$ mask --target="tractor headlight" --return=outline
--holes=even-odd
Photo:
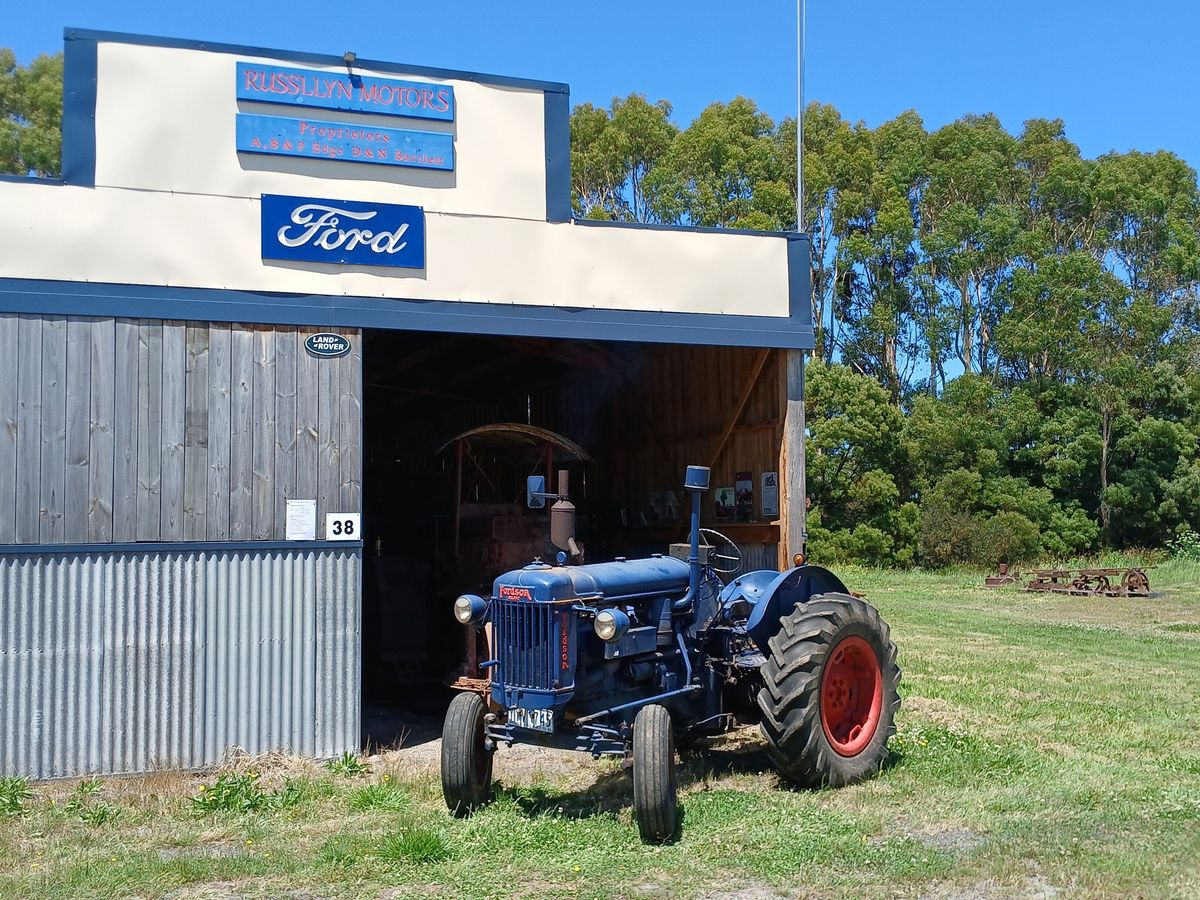
[[[596,614],[594,628],[596,635],[605,642],[611,642],[619,639],[626,633],[630,624],[628,616],[620,610],[611,608],[602,610]]]
[[[487,603],[483,598],[476,595],[461,595],[454,602],[454,615],[461,624],[469,624],[479,622],[485,616],[487,609]]]

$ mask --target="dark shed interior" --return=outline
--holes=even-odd
[[[444,703],[467,654],[466,635],[450,614],[453,598],[467,590],[487,595],[494,577],[537,556],[552,560],[546,511],[525,509],[525,477],[542,473],[553,490],[560,469],[570,472],[571,499],[578,508],[578,537],[589,562],[658,551],[687,534],[681,477],[687,464],[711,465],[714,487],[734,485],[739,473],[750,475],[753,497],[717,515],[717,489],[704,497],[704,520],[739,543],[749,568],[776,567],[778,525],[762,513],[762,473],[778,472],[782,405],[778,351],[755,349],[381,331],[363,332],[363,535],[365,543],[363,606],[363,690],[365,703],[433,708]]]

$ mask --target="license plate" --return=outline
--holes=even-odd
[[[550,733],[554,733],[554,720],[553,709],[535,709],[513,708],[508,711],[508,724],[515,726]]]

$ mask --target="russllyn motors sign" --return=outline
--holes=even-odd
[[[261,225],[262,258],[350,265],[425,268],[425,225],[423,207],[356,201],[343,201],[264,194],[262,198]]]

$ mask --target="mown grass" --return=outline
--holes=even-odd
[[[802,792],[779,786],[751,734],[683,758],[683,837],[673,846],[639,845],[629,812],[629,778],[614,764],[511,778],[498,784],[495,802],[467,820],[455,820],[444,813],[435,772],[417,769],[402,755],[386,754],[370,768],[256,761],[207,776],[163,772],[146,778],[32,785],[31,797],[11,784],[0,824],[0,895],[17,897],[202,896],[279,896],[295,890],[330,897],[687,896],[748,886],[767,896],[997,896],[1200,897],[1200,564],[1170,562],[1152,573],[1164,596],[1135,600],[1046,596],[980,589],[978,575],[850,571],[846,579],[881,608],[901,649],[904,705],[889,767],[873,781],[838,791]]]

